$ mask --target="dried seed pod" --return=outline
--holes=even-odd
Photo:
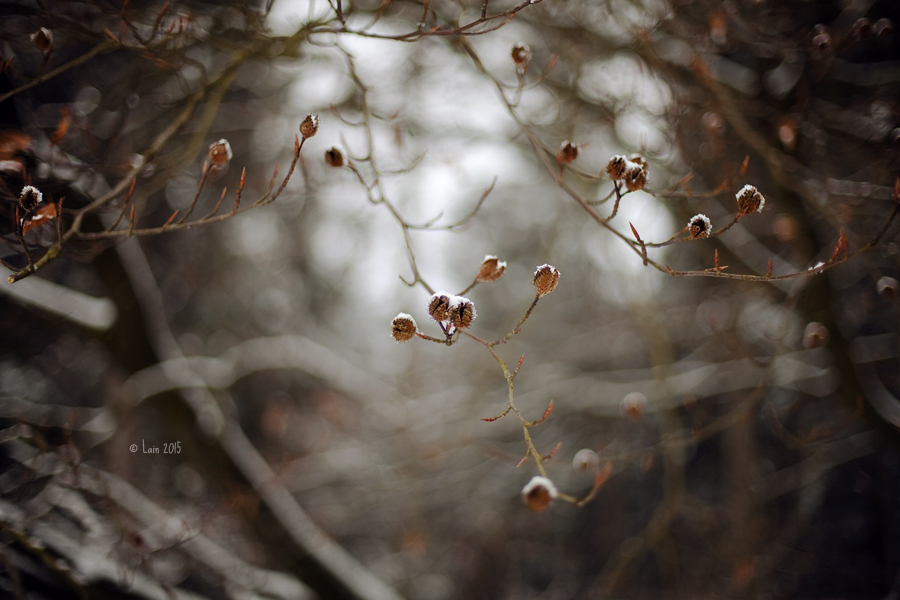
[[[449,320],[451,305],[449,295],[443,292],[439,292],[432,295],[429,300],[427,307],[427,311],[434,320],[441,322]]]
[[[556,154],[556,159],[559,165],[569,164],[577,158],[578,154],[578,145],[572,144],[569,140],[565,140],[561,144]]]
[[[333,167],[338,168],[344,166],[344,159],[342,154],[337,148],[333,147],[325,152],[325,159],[327,164]]]
[[[873,25],[873,31],[876,36],[880,38],[886,38],[894,34],[895,29],[893,21],[888,18],[881,18]]]
[[[217,169],[223,169],[227,167],[233,157],[232,150],[228,141],[224,138],[210,145],[208,153],[209,161],[212,168]]]
[[[26,212],[34,210],[37,206],[43,202],[43,197],[41,192],[36,188],[30,185],[24,187],[20,195],[19,202],[20,207]]]
[[[703,239],[708,237],[712,229],[710,220],[706,215],[698,214],[690,219],[687,227],[690,235],[690,239]]]
[[[511,54],[513,60],[516,65],[517,70],[520,74],[524,75],[527,71],[532,56],[530,49],[527,44],[522,43],[518,43],[513,46]]]
[[[574,470],[583,472],[596,470],[599,466],[600,459],[596,452],[587,448],[585,448],[578,451],[573,458],[572,466]]]
[[[474,305],[471,301],[463,297],[455,297],[451,300],[450,317],[451,323],[458,329],[466,329],[470,327],[472,322],[477,316]]]
[[[536,290],[538,297],[543,297],[555,290],[558,284],[560,276],[560,272],[552,266],[545,264],[537,268],[534,275],[533,284]]]
[[[856,39],[866,39],[872,36],[873,32],[873,26],[870,19],[864,17],[857,20],[852,29],[852,33]]]
[[[42,27],[30,35],[30,40],[39,50],[45,57],[49,56],[53,50],[53,36],[52,31],[44,27]]]
[[[556,487],[551,480],[545,477],[534,476],[522,490],[522,495],[524,503],[532,510],[538,512],[545,510],[553,500],[558,497],[558,492]]]
[[[645,167],[641,166],[642,167],[632,167],[626,171],[623,178],[625,182],[626,188],[630,191],[635,191],[642,190],[646,184],[647,180],[647,172]]]
[[[887,276],[883,276],[876,282],[876,290],[879,295],[893,301],[897,299],[900,294],[900,284],[895,278]]]
[[[301,136],[305,139],[313,137],[317,132],[319,125],[319,120],[318,115],[307,115],[303,121],[301,122],[300,129]]]
[[[765,198],[758,192],[757,187],[747,184],[736,194],[736,198],[741,214],[745,215],[755,212],[761,212],[765,204]]]
[[[625,173],[627,160],[625,156],[618,155],[611,158],[606,168],[607,172],[611,179],[615,181],[621,179]]]
[[[412,316],[406,313],[399,313],[392,321],[392,337],[399,342],[403,342],[411,340],[418,331],[416,322]]]
[[[804,330],[803,339],[803,346],[807,349],[824,346],[827,342],[829,337],[829,331],[822,323],[816,322],[809,322]]]
[[[624,397],[620,403],[620,412],[622,416],[638,421],[644,417],[648,401],[644,394],[637,392],[631,392]]]
[[[506,261],[499,261],[497,256],[486,255],[484,261],[483,261],[475,280],[482,283],[485,282],[492,282],[497,280],[502,276],[505,271],[506,265]]]

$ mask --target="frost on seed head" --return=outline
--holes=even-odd
[[[538,266],[534,274],[533,284],[539,297],[542,297],[554,291],[558,284],[560,276],[560,272],[554,267],[547,264]]]
[[[749,214],[755,212],[761,212],[765,204],[765,199],[756,187],[748,184],[743,187],[736,195],[736,198],[741,214]]]
[[[689,220],[687,227],[690,235],[690,239],[703,239],[708,237],[712,228],[710,219],[705,214],[697,214]]]
[[[503,274],[507,265],[506,261],[499,261],[498,256],[486,255],[481,265],[478,273],[476,277],[476,281],[481,282],[492,282],[498,280]]]
[[[403,342],[411,340],[417,332],[417,325],[413,317],[406,313],[400,312],[392,321],[392,337],[399,342]]]
[[[551,502],[558,497],[558,492],[554,483],[546,477],[538,476],[534,476],[522,490],[522,494],[523,500],[528,507],[536,512],[546,509]]]

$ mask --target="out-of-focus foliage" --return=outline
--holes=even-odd
[[[898,592],[900,487],[896,195],[900,150],[899,9],[892,2],[544,0],[538,3],[405,1],[231,3],[55,2],[0,2],[0,256],[16,271],[59,249],[38,272],[0,291],[0,590],[40,597],[163,597],[169,591],[212,597],[422,598],[771,597],[884,597]],[[534,457],[516,468],[528,448],[514,414],[486,423],[508,405],[504,373],[483,345],[461,333],[450,348],[415,338],[401,345],[391,339],[391,318],[408,312],[424,335],[445,339],[426,307],[431,292],[464,290],[475,278],[486,254],[507,262],[502,276],[465,292],[478,311],[469,332],[487,341],[505,337],[532,303],[535,265],[552,264],[562,275],[509,342],[491,347],[516,373],[515,404],[525,420],[538,420],[553,399],[547,421],[528,429],[538,453],[558,452],[542,465],[559,494],[597,495],[582,508],[554,500],[542,512],[530,512],[519,493],[537,472]],[[209,214],[227,187],[220,214],[229,214],[246,167],[243,208],[285,182],[283,194],[224,221],[137,239],[98,233],[116,231],[151,229],[183,218],[203,181],[192,219]],[[618,196],[606,171],[611,156],[641,154],[650,173],[643,190]],[[61,206],[61,216],[23,233],[20,191],[27,183]],[[721,235],[644,249],[635,240],[663,243],[701,213]],[[747,183],[759,188],[765,207],[739,218],[735,195]],[[203,175],[208,147],[224,137],[233,152],[229,164]],[[319,130],[303,141],[293,174],[284,178],[305,116],[318,115]],[[725,279],[730,273],[795,277],[767,282]]]

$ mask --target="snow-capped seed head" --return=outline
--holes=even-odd
[[[471,301],[462,297],[453,297],[450,310],[450,319],[452,324],[458,329],[466,329],[470,327],[472,322],[477,316],[474,305]]]
[[[534,511],[539,512],[547,508],[552,501],[558,497],[558,492],[556,487],[551,480],[545,477],[534,476],[522,490],[522,494],[523,500],[528,507]]]
[[[564,165],[572,162],[578,157],[578,146],[572,143],[568,140],[564,140],[561,144],[556,154],[556,159],[559,165]]]
[[[573,458],[572,466],[574,470],[583,472],[596,470],[599,466],[599,457],[596,452],[588,448],[585,448],[578,451]]]
[[[20,205],[24,210],[29,211],[33,209],[43,202],[43,197],[41,192],[36,188],[30,185],[24,187],[20,195],[19,202]]]
[[[534,275],[533,284],[536,290],[538,297],[543,297],[555,290],[558,284],[560,276],[560,272],[555,268],[549,265],[545,264],[537,268]]]
[[[224,138],[210,145],[208,153],[209,160],[211,167],[220,169],[226,167],[232,159],[233,155],[229,142]]]
[[[317,132],[319,125],[319,120],[318,115],[307,115],[303,121],[301,122],[300,129],[301,136],[305,139],[313,137]]]
[[[809,322],[804,330],[803,339],[803,346],[807,349],[824,346],[827,342],[829,337],[829,331],[822,323],[816,322]]]
[[[620,403],[620,412],[623,417],[630,418],[637,421],[643,418],[646,410],[647,403],[647,399],[641,392],[631,392],[624,397]]]
[[[642,190],[646,184],[648,176],[646,168],[642,166],[643,167],[633,167],[626,170],[623,177],[626,186],[629,191],[635,191]]]
[[[333,147],[325,152],[325,159],[327,164],[333,167],[338,168],[344,166],[344,159],[342,154],[337,148]]]
[[[411,340],[417,332],[417,325],[414,319],[411,315],[404,313],[399,313],[392,321],[392,337],[399,342],[403,342]]]
[[[687,227],[690,235],[690,239],[703,239],[709,236],[711,229],[711,223],[709,218],[702,214],[698,214],[690,219]]]
[[[440,322],[449,320],[451,305],[449,295],[443,292],[439,292],[432,295],[429,300],[427,307],[427,310],[430,316],[435,320]]]
[[[527,44],[522,43],[518,43],[513,46],[511,55],[519,73],[524,74],[527,70],[532,55],[530,49]]]
[[[29,36],[31,41],[46,57],[53,50],[53,36],[52,31],[44,27],[43,26]]]
[[[619,155],[611,157],[606,169],[608,174],[613,181],[616,181],[621,179],[625,173],[627,160],[625,156]]]
[[[481,265],[478,273],[476,277],[476,281],[481,282],[492,282],[497,280],[502,276],[505,271],[506,265],[506,261],[499,261],[497,256],[487,255]]]
[[[896,300],[900,294],[900,284],[895,278],[887,276],[883,276],[876,282],[876,290],[878,294],[890,300]]]
[[[765,199],[759,192],[756,187],[748,184],[743,187],[736,195],[736,198],[741,214],[749,214],[755,212],[761,212],[765,204]]]

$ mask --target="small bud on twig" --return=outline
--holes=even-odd
[[[412,316],[406,313],[399,313],[392,321],[392,337],[399,342],[403,342],[411,340],[418,331],[416,322]]]
[[[691,239],[703,239],[709,236],[712,227],[709,218],[701,213],[691,218],[688,223],[687,228]]]
[[[307,115],[300,125],[300,132],[304,140],[313,137],[317,132],[319,125],[319,120],[318,115]]]
[[[533,284],[536,290],[538,297],[543,297],[555,290],[558,284],[560,276],[560,272],[555,268],[549,265],[545,264],[537,268],[534,275]]]
[[[210,145],[208,153],[209,161],[213,170],[220,170],[227,167],[233,156],[232,150],[228,141],[224,138]]]
[[[522,495],[524,503],[532,510],[538,512],[545,510],[554,499],[558,497],[558,492],[556,487],[551,480],[545,477],[535,476],[529,482],[522,490]]]

